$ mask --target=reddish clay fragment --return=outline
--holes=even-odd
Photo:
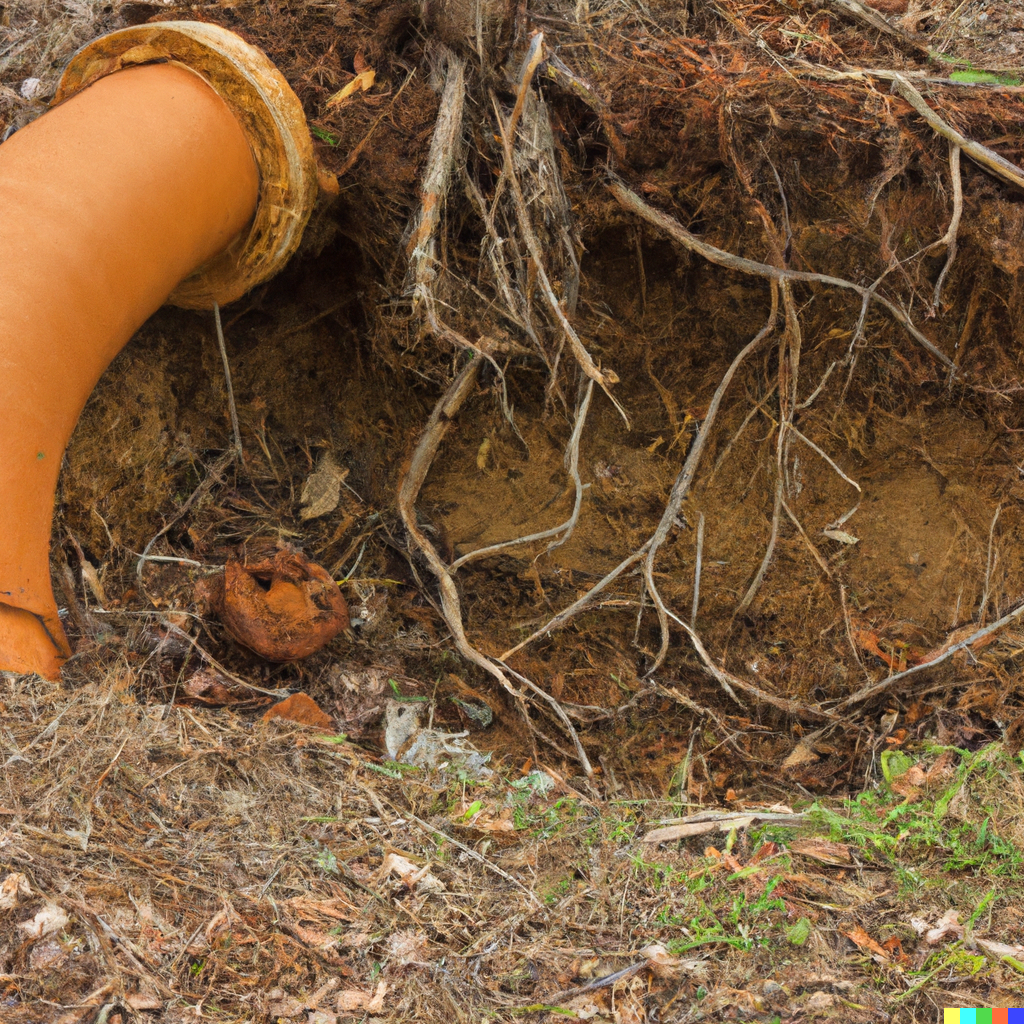
[[[283,662],[304,658],[322,648],[350,624],[347,605],[337,585],[325,569],[296,552],[281,550],[270,557],[246,564],[233,560],[225,568],[223,601],[217,611],[224,624],[235,639],[269,661]]]
[[[274,705],[265,712],[263,716],[264,721],[268,721],[273,718],[280,718],[300,724],[307,725],[320,729],[333,731],[335,727],[334,722],[317,704],[311,697],[304,693],[297,693]]]

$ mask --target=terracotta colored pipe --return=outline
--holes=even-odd
[[[259,191],[259,173],[244,132],[224,100],[197,74],[178,64],[162,63],[128,68],[98,80],[20,131],[0,147],[0,671],[35,672],[53,679],[70,653],[50,587],[49,544],[54,495],[63,453],[84,405],[103,371],[135,332],[190,273],[225,249],[253,218]]]

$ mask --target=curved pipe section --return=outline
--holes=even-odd
[[[146,319],[179,290],[183,305],[200,306],[233,299],[277,268],[265,255],[281,242],[282,224],[300,234],[314,196],[315,170],[310,142],[305,178],[300,184],[306,208],[282,219],[279,211],[261,215],[269,189],[280,191],[280,170],[219,88],[191,67],[143,52],[138,63],[122,63],[81,82],[79,90],[0,145],[0,670],[35,673],[55,679],[70,652],[50,586],[49,551],[53,503],[62,456],[84,405],[106,367]],[[120,49],[131,53],[130,29]]]

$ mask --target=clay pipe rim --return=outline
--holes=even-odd
[[[60,82],[52,105],[58,104],[101,78],[131,66],[168,61],[181,64],[203,77],[228,104],[244,131],[259,170],[260,186],[257,209],[248,232],[181,282],[168,299],[171,304],[190,309],[207,309],[233,301],[276,274],[296,251],[317,195],[317,171],[311,138],[300,101],[281,74],[263,52],[223,27],[202,22],[170,21],[127,27],[91,41],[74,54]]]

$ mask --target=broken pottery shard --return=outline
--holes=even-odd
[[[318,705],[311,697],[304,693],[297,693],[274,705],[267,710],[263,716],[264,721],[268,721],[273,718],[279,718],[300,724],[308,725],[321,729],[334,731],[334,722]]]
[[[304,658],[322,648],[349,625],[347,605],[337,585],[324,568],[308,560],[300,553],[282,549],[270,557],[245,564],[231,559],[225,567],[223,596],[213,609],[235,639],[269,661],[282,662]]]

